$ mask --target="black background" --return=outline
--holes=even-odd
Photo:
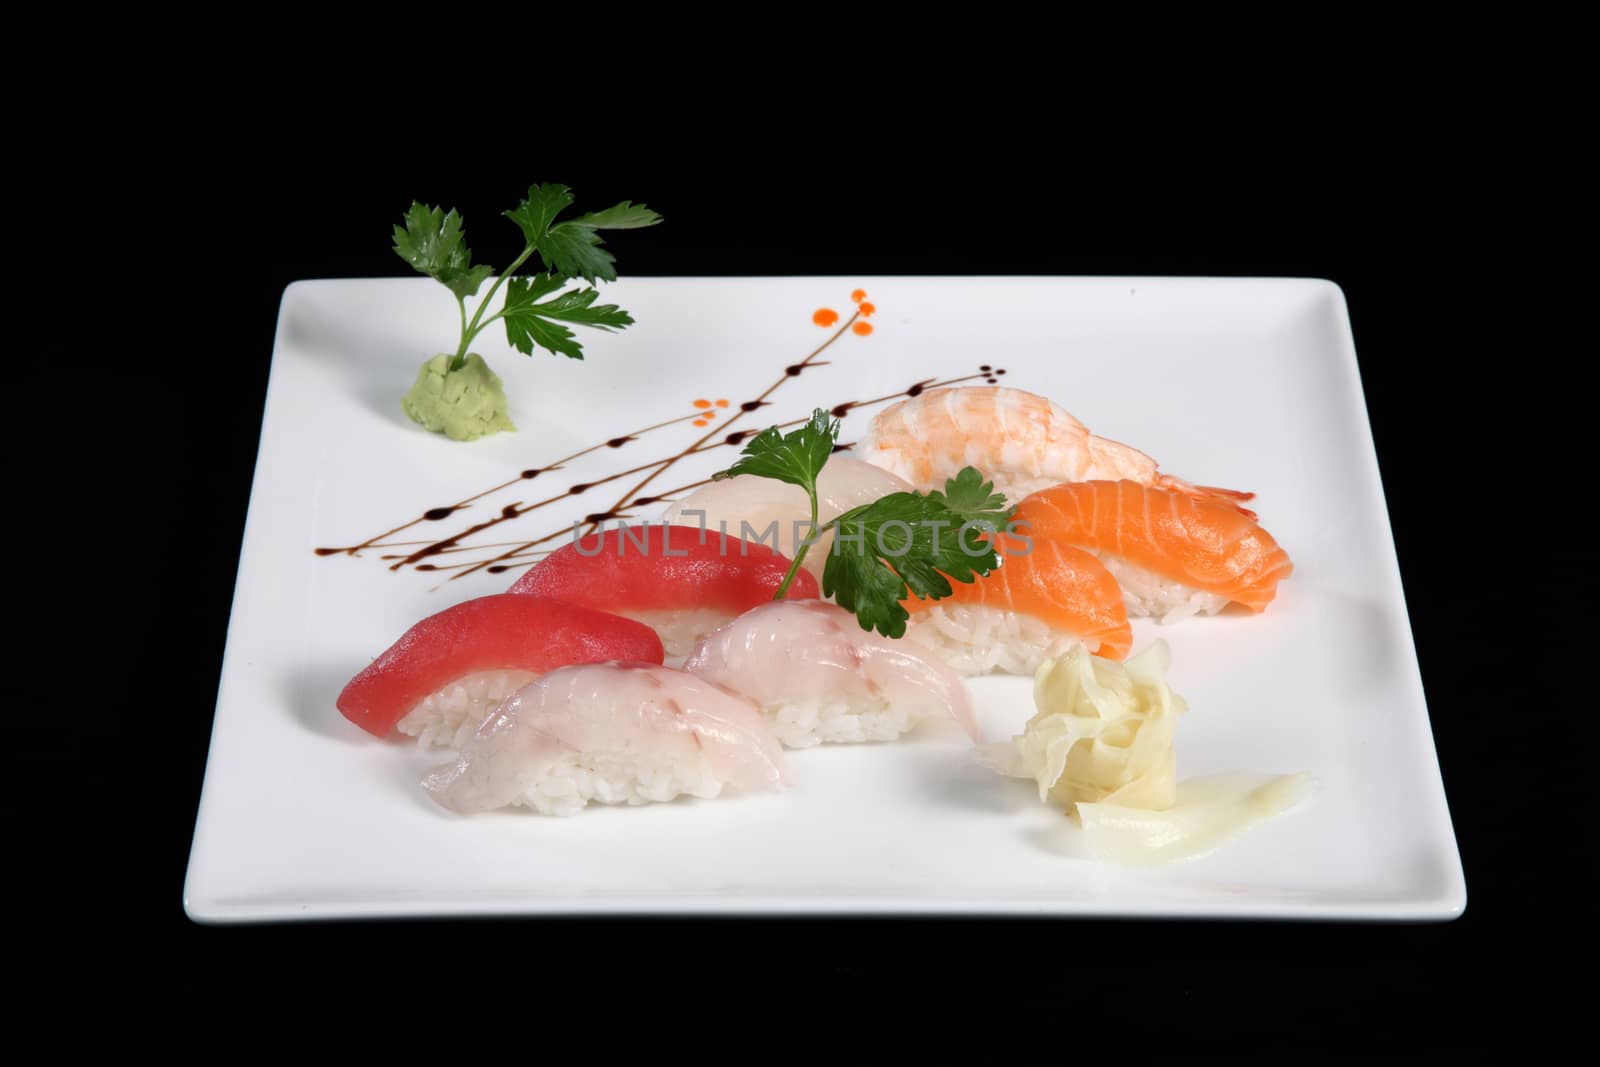
[[[137,765],[138,831],[108,831],[90,864],[115,880],[78,880],[61,891],[121,975],[153,954],[188,977],[185,996],[202,1005],[293,982],[298,996],[390,1012],[393,975],[426,989],[430,965],[443,959],[496,980],[556,973],[565,989],[601,989],[616,980],[619,957],[646,969],[745,977],[727,991],[759,1000],[783,990],[880,991],[919,1015],[959,1006],[979,1025],[1034,1008],[1063,1019],[1124,989],[1148,998],[1179,1037],[1227,1048],[1267,1033],[1293,1032],[1312,1044],[1360,1044],[1375,1029],[1461,1037],[1563,1010],[1571,995],[1541,980],[1535,950],[1569,939],[1571,891],[1531,871],[1550,858],[1572,878],[1580,842],[1548,831],[1546,811],[1580,810],[1560,735],[1518,721],[1547,707],[1555,627],[1541,619],[1532,578],[1494,595],[1462,571],[1517,562],[1485,544],[1516,519],[1476,517],[1517,476],[1544,476],[1551,461],[1524,440],[1562,446],[1549,432],[1551,379],[1565,365],[1505,340],[1495,313],[1529,271],[1496,242],[1498,187],[1476,166],[1495,143],[1461,126],[1352,113],[1341,100],[1320,100],[1293,122],[1233,112],[1124,114],[1116,137],[1082,119],[1005,122],[1005,102],[988,104],[990,121],[926,118],[912,125],[868,98],[764,114],[759,128],[711,98],[670,122],[627,122],[604,140],[483,137],[453,160],[430,133],[405,150],[369,127],[377,109],[355,106],[308,136],[303,114],[285,109],[249,118],[249,137],[194,124],[173,131],[144,174],[156,220],[179,220],[183,276],[165,277],[165,252],[138,267],[146,286],[183,302],[195,328],[174,339],[175,351],[231,399],[201,442],[152,418],[146,442],[162,474],[158,501],[203,502],[203,519],[156,527],[152,544],[182,596],[163,606],[163,631],[150,650],[180,661],[159,740],[133,720],[97,721],[73,740],[122,789]],[[406,274],[389,248],[389,229],[413,197],[461,209],[478,259],[502,264],[516,251],[516,228],[498,217],[533,180],[567,182],[589,208],[631,197],[663,212],[663,226],[609,240],[624,275],[1124,274],[1306,276],[1332,279],[1346,292],[1448,797],[1467,874],[1468,911],[1454,924],[1327,924],[905,921],[541,921],[354,923],[203,929],[184,918],[181,890],[206,750],[279,298],[292,279]],[[1557,571],[1583,575],[1580,542],[1554,549]],[[144,483],[113,488],[148,506],[152,490]],[[79,815],[104,821],[103,795]],[[1553,890],[1562,908],[1536,903]]]

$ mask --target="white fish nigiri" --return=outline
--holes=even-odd
[[[748,701],[684,672],[647,664],[603,663],[560,668],[511,695],[461,748],[459,759],[425,775],[422,785],[441,806],[466,815],[518,804],[549,815],[575,815],[589,802],[636,805],[669,801],[682,794],[713,799],[727,784],[747,792],[774,791],[784,783],[783,752],[757,709]]]
[[[755,475],[740,475],[705,485],[671,506],[666,515],[666,522],[684,525],[699,525],[703,511],[705,528],[717,532],[723,523],[727,534],[770,545],[778,554],[793,560],[799,538],[806,535],[811,505],[805,491],[798,486]],[[912,484],[877,466],[837,454],[827,461],[818,477],[819,525],[890,493],[913,490]],[[829,530],[810,549],[803,566],[820,579],[834,536]],[[768,530],[777,532],[775,545]]]
[[[912,640],[887,638],[862,628],[852,614],[836,606],[813,600],[775,602],[753,609],[708,635],[685,663],[684,669],[749,699],[762,710],[778,739],[791,748],[806,747],[822,743],[894,740],[925,719],[954,719],[975,739],[978,733],[964,684],[932,651]]]

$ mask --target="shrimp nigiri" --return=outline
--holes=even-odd
[[[651,524],[613,529],[587,536],[552,553],[515,582],[509,592],[553,597],[633,619],[652,627],[661,637],[667,657],[685,656],[703,635],[758,604],[772,600],[792,562],[765,545],[689,526]],[[803,569],[797,572],[785,595],[791,599],[814,599],[819,595],[816,579]]]
[[[421,620],[346,685],[337,700],[337,708],[350,721],[380,738],[395,730],[417,738],[424,747],[456,745],[507,696],[546,672],[565,665],[623,659],[661,663],[664,654],[658,637],[645,625],[622,617],[546,598],[500,594],[468,600]]]
[[[918,490],[942,489],[947,479],[969,464],[984,472],[1010,501],[1056,484],[1097,479],[1125,479],[1194,496],[1236,502],[1253,499],[1252,493],[1198,486],[1159,472],[1156,460],[1133,447],[1092,434],[1084,424],[1049,399],[1020,390],[1002,387],[964,387],[931,390],[880,411],[854,449],[858,457],[910,481]]]
[[[553,671],[508,698],[465,743],[456,762],[433,770],[423,780],[423,786],[441,806],[466,815],[518,804],[548,815],[574,815],[590,802],[637,805],[669,801],[682,794],[713,799],[727,784],[748,792],[773,791],[784,783],[783,752],[753,704],[693,675],[649,664],[609,663],[574,666]]]
[[[1036,535],[1084,547],[1097,553],[1120,582],[1130,615],[1173,619],[1197,613],[1216,614],[1231,600],[1259,613],[1275,598],[1278,582],[1292,574],[1293,564],[1274,538],[1251,518],[1229,505],[1123,480],[1064,484],[1030,495],[1019,503],[1014,520]]]
[[[850,612],[822,601],[774,602],[754,609],[704,638],[683,669],[750,699],[763,711],[781,742],[794,749],[829,742],[887,741],[895,739],[926,719],[953,719],[976,740],[976,723],[962,682],[930,649],[908,639],[889,639],[862,628]]]
[[[1044,538],[996,534],[1001,566],[969,583],[952,582],[953,595],[936,601],[910,597],[901,603],[911,615],[905,636],[933,648],[960,675],[995,672],[1032,675],[1042,663],[1081,643],[1090,653],[1120,661],[1132,647],[1132,633],[1117,581],[1100,561],[1086,551]]]

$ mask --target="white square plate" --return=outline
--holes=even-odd
[[[497,331],[476,346],[505,381],[519,431],[463,445],[419,430],[398,407],[421,361],[451,344],[455,318],[445,289],[421,278],[299,282],[285,291],[206,776],[185,891],[187,913],[202,921],[391,915],[606,913],[921,913],[1450,919],[1465,907],[1465,885],[1438,771],[1343,298],[1334,285],[1316,280],[1096,278],[625,279],[604,291],[639,323],[620,335],[585,331],[586,361],[515,354]],[[796,787],[781,795],[589,810],[569,820],[506,812],[464,819],[435,808],[416,782],[441,756],[366,736],[334,710],[341,685],[418,619],[468,597],[503,591],[515,575],[470,567],[539,536],[568,537],[573,521],[606,508],[638,479],[600,480],[678,453],[699,436],[697,399],[733,432],[802,417],[816,407],[896,396],[917,382],[983,379],[983,368],[1013,386],[1050,396],[1101,434],[1150,452],[1168,472],[1198,483],[1254,490],[1261,519],[1297,564],[1266,614],[1135,625],[1136,649],[1163,635],[1173,648],[1172,684],[1191,704],[1177,734],[1180,778],[1228,771],[1313,772],[1320,790],[1309,806],[1248,833],[1209,858],[1163,869],[1121,869],[1087,861],[1076,825],[1038,802],[1031,783],[1002,779],[972,763],[963,737],[935,729],[891,745],[826,746],[791,754]],[[972,682],[986,740],[1014,734],[1033,712],[1028,679],[997,677]],[[431,572],[389,565],[423,543],[550,496],[554,502],[466,539]],[[784,373],[834,333],[812,322],[821,306],[849,315],[858,285],[876,307],[870,336],[846,332],[802,375]],[[644,492],[664,496],[729,464],[738,450],[723,445],[678,460]],[[442,520],[415,522],[356,554],[317,555],[314,549],[351,546],[499,485]],[[845,417],[843,440],[856,440],[879,405],[864,404]],[[739,405],[782,379],[768,406],[740,417]],[[627,437],[527,479],[518,476],[602,442]],[[661,502],[628,513],[658,516]]]

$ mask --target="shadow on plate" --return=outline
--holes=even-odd
[[[1053,818],[1051,822],[1027,828],[1022,835],[1026,841],[1042,850],[1067,859],[1089,860],[1084,833],[1075,820],[1059,812],[1052,811]]]
[[[918,785],[930,801],[946,808],[994,814],[1011,814],[1038,806],[1036,785],[1030,780],[1008,779],[973,761],[969,753],[962,753],[955,765],[943,761],[920,769]]]
[[[371,351],[374,347],[400,343],[376,333],[353,330],[349,321],[330,314],[309,299],[294,301],[287,310],[284,323],[285,339],[295,346],[315,353],[321,363],[339,369],[346,390],[364,406],[385,420],[402,428],[422,432],[402,411],[399,400],[414,383],[418,367],[435,353],[418,351],[414,367],[393,377],[373,371],[387,366],[386,361],[376,358]]]
[[[402,429],[412,432],[428,433],[404,413],[401,406],[401,399],[410,388],[414,379],[405,380],[365,382],[359,392],[359,398],[362,404],[380,417]]]
[[[335,703],[340,692],[352,675],[349,665],[330,665],[303,671],[288,682],[286,695],[291,714],[299,724],[313,733],[332,740],[352,744],[371,743],[375,740],[344,717],[338,710]]]

